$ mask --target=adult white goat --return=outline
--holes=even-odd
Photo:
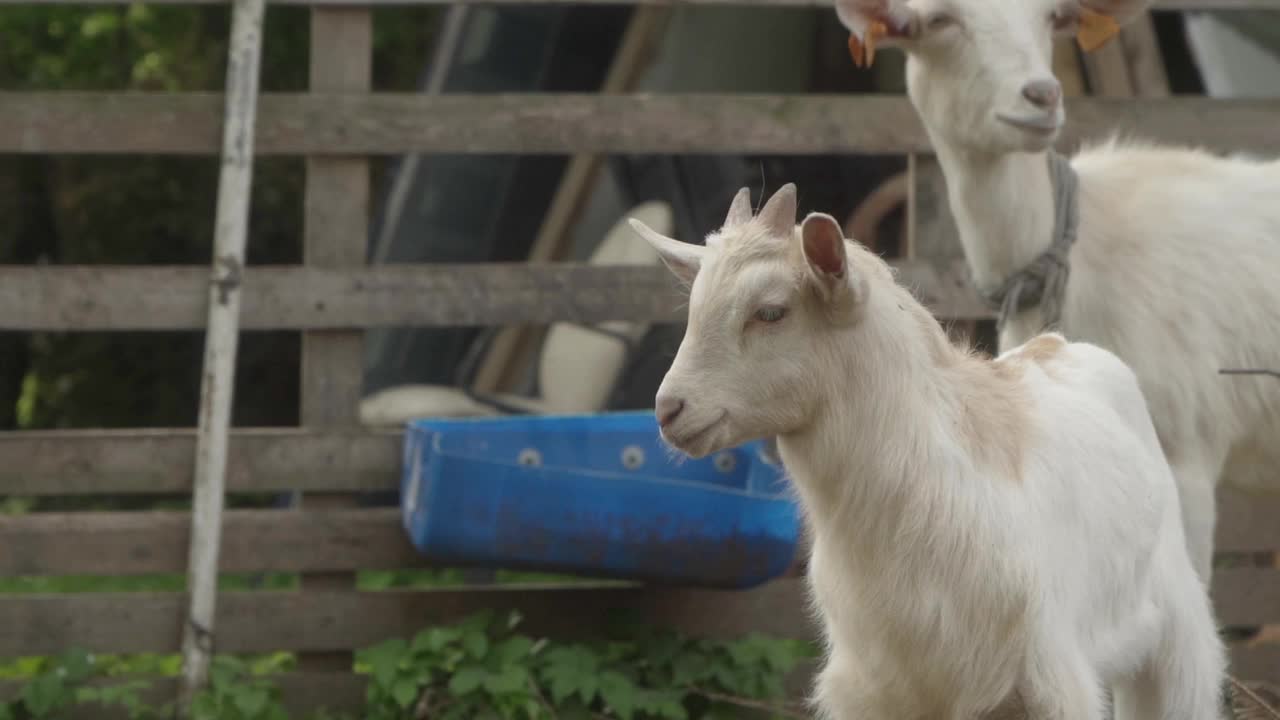
[[[1071,339],[1094,343],[1119,355],[1138,375],[1163,448],[1179,486],[1185,530],[1194,565],[1206,583],[1211,574],[1217,481],[1244,489],[1280,489],[1280,384],[1269,378],[1220,375],[1221,368],[1277,366],[1280,353],[1280,162],[1218,157],[1198,150],[1112,142],[1085,149],[1068,161],[1050,151],[1064,119],[1061,89],[1049,65],[1054,34],[1077,34],[1083,20],[1095,28],[1129,20],[1147,7],[1142,0],[1025,0],[836,0],[837,13],[856,38],[905,49],[908,90],[939,158],[967,261],[978,290],[1003,306],[1000,348],[1013,347],[1049,326]]]
[[[738,194],[722,230],[706,238],[706,247],[680,243],[632,221],[677,275],[691,284],[687,333],[655,399],[664,439],[695,458],[756,438],[775,437],[809,520],[813,541],[809,577],[830,650],[814,699],[823,716],[843,720],[970,720],[1017,693],[1036,720],[1100,720],[1105,685],[1115,690],[1117,716],[1127,720],[1205,720],[1218,717],[1224,658],[1205,591],[1185,552],[1175,486],[1132,371],[1108,351],[1045,334],[991,362],[953,347],[932,315],[895,282],[887,264],[846,239],[831,216],[811,213],[797,229],[795,186],[786,185],[752,218],[747,189]]]

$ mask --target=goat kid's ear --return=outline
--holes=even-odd
[[[821,213],[811,213],[802,221],[801,230],[803,252],[809,272],[822,298],[829,302],[837,301],[846,293],[851,293],[855,301],[860,299],[859,279],[852,276],[848,260],[843,231],[835,219],[829,215]]]
[[[681,242],[658,233],[639,220],[630,217],[629,223],[634,230],[655,249],[666,266],[684,283],[692,284],[700,268],[705,247]]]
[[[856,67],[868,67],[872,65],[877,47],[895,45],[912,37],[918,25],[915,12],[906,6],[905,0],[835,0],[835,8],[840,21],[850,32],[848,43],[850,53]]]
[[[727,229],[742,225],[752,220],[752,211],[750,191],[748,187],[743,187],[737,193],[733,199],[721,229]]]

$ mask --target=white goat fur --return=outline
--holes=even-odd
[[[832,217],[813,213],[797,228],[794,186],[787,185],[752,219],[745,187],[722,229],[700,246],[680,243],[633,223],[675,273],[691,283],[688,329],[655,402],[665,440],[695,458],[754,439],[775,436],[813,533],[809,580],[828,645],[828,659],[817,683],[815,704],[824,718],[844,720],[969,720],[1018,695],[1036,720],[1098,720],[1104,716],[1104,688],[1113,689],[1118,717],[1124,720],[1206,720],[1217,717],[1225,661],[1206,593],[1184,549],[1176,489],[1133,373],[1109,351],[1046,334],[991,361],[953,347],[930,313],[894,282],[889,266],[856,243],[847,243]]]
[[[1201,578],[1210,578],[1216,516],[1214,490],[1218,482],[1249,491],[1280,491],[1280,384],[1270,378],[1219,375],[1222,368],[1276,368],[1280,360],[1280,162],[1221,157],[1197,150],[1112,141],[1083,150],[1071,160],[1079,179],[1079,224],[1059,330],[1069,339],[1090,342],[1114,352],[1137,373],[1164,451],[1178,483],[1189,549]],[[1060,101],[1047,111],[1030,103],[1020,93],[1026,82],[1053,80],[1051,58],[1053,13],[1066,35],[1076,29],[1070,17],[1081,8],[1072,0],[836,0],[837,13],[850,29],[860,34],[869,20],[891,16],[904,31],[887,42],[906,50],[909,94],[925,125],[946,177],[950,203],[976,284],[991,290],[1049,246],[1053,224],[1053,196],[1044,153],[1056,138],[1064,116]],[[1015,315],[1000,335],[1001,349],[1025,342],[1044,326],[1038,309]],[[1091,8],[1126,21],[1145,9],[1146,0],[1086,0]],[[1018,121],[1042,123],[1046,131],[1016,127]]]

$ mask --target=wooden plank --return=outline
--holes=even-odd
[[[734,638],[751,631],[798,638],[815,636],[807,611],[806,592],[800,580],[780,580],[747,592],[639,587],[624,584],[585,586],[495,586],[427,591],[349,592],[229,592],[220,594],[217,611],[218,652],[331,651],[365,647],[388,638],[408,636],[425,626],[454,622],[481,608],[519,609],[530,632],[566,637],[582,637],[600,633],[619,610],[636,610],[657,623],[703,637]],[[181,593],[126,593],[83,595],[7,595],[0,598],[0,657],[56,653],[73,644],[95,652],[171,652],[177,648],[184,603]]]
[[[1083,54],[1082,58],[1085,66],[1091,96],[1103,98],[1128,98],[1134,96],[1134,90],[1122,43],[1117,39],[1091,52]],[[1074,119],[1068,114],[1069,122]]]
[[[595,323],[610,320],[681,322],[686,316],[685,300],[667,270],[658,267],[506,263],[447,265],[393,265],[340,269],[299,266],[255,266],[245,274],[242,304],[243,329],[347,329],[394,326],[460,326],[558,322]],[[109,267],[105,266],[0,266],[0,326],[12,330],[165,330],[198,329],[204,326],[208,281],[207,270],[190,266]],[[960,266],[941,271],[923,263],[896,263],[900,282],[912,288],[933,311],[951,317],[989,317],[990,311],[967,284],[967,276]]]
[[[1280,10],[1280,0],[1158,0],[1153,5],[1159,10]],[[829,7],[829,0],[639,0],[642,5],[698,5],[760,7]],[[387,6],[451,4],[454,0],[269,0],[271,5],[347,6],[359,6],[380,7]],[[631,4],[637,0],[456,0],[461,4],[539,4],[574,3],[607,5],[614,4]],[[126,4],[131,0],[0,0],[0,6],[13,4],[60,5],[67,4],[100,5]],[[157,5],[224,5],[230,0],[157,0]]]
[[[43,496],[90,494],[179,494],[190,493],[195,436],[194,429],[165,430],[12,432],[0,434],[0,495]],[[227,486],[230,491],[285,491],[293,488],[328,491],[389,491],[398,489],[402,441],[400,432],[279,430],[273,429],[233,429],[229,447]]]
[[[930,144],[908,99],[897,95],[634,94],[611,96],[588,94],[458,94],[317,93],[311,94],[264,94],[260,101],[257,145],[260,155],[352,155],[447,152],[462,153],[723,153],[834,154],[930,152]],[[212,93],[0,93],[0,153],[214,154],[218,146],[220,96]],[[1081,98],[1067,101],[1067,133],[1062,146],[1122,131],[1161,141],[1199,145],[1226,151],[1280,152],[1280,136],[1272,131],[1280,99],[1214,99],[1181,96],[1148,100]]]
[[[234,510],[225,512],[218,570],[225,573],[384,570],[429,566],[407,540],[397,507],[366,509],[306,510]],[[130,512],[39,513],[5,518],[0,524],[0,575],[133,575],[183,572],[187,567],[186,541],[190,528],[190,514],[182,512]]]
[[[368,244],[369,200],[369,166],[366,158],[320,156],[307,158],[303,253],[306,266],[325,268],[357,267],[364,265]],[[301,363],[301,423],[313,427],[346,427],[358,425],[358,407],[363,387],[363,331],[317,331],[303,333]],[[372,18],[368,8],[313,8],[310,20],[310,90],[318,92],[367,92],[372,82]],[[305,575],[300,579],[304,590],[354,590],[357,576],[352,572]],[[353,659],[349,651],[300,655],[300,670],[350,670]],[[332,508],[354,504],[354,499],[345,496],[308,495],[301,498],[303,507]]]
[[[1220,488],[1217,495],[1218,504],[1215,540],[1215,549],[1220,552],[1252,552],[1272,550],[1280,550],[1280,494],[1254,494]]]
[[[1168,97],[1171,93],[1168,77],[1161,53],[1153,20],[1150,13],[1145,13],[1123,28],[1119,40],[1124,53],[1135,95],[1144,98],[1155,98]]]
[[[1260,681],[1280,685],[1280,645],[1257,645],[1256,646],[1242,645],[1233,646],[1230,650],[1230,670],[1233,675],[1247,681]]]
[[[1268,568],[1232,568],[1215,570],[1213,574],[1213,599],[1218,621],[1223,625],[1252,626],[1280,623],[1280,570]]]

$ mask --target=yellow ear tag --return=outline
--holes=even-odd
[[[1113,17],[1083,7],[1076,40],[1084,52],[1091,52],[1104,45],[1121,30]]]
[[[876,42],[878,38],[887,35],[887,28],[883,22],[871,22],[867,28],[865,43],[859,40],[856,34],[851,34],[848,41],[849,50],[854,63],[858,68],[870,67],[874,59]]]

